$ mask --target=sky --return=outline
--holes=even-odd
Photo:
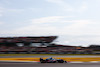
[[[53,42],[55,43],[64,45],[83,46],[88,46],[92,44],[100,45],[100,0],[0,0],[0,37],[9,37],[26,36],[58,36],[58,38]]]

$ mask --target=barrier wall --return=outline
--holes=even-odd
[[[21,51],[10,51],[8,52],[0,52],[0,54],[100,54],[100,53],[94,53],[82,52],[33,52]]]

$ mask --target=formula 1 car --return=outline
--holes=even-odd
[[[40,63],[67,63],[67,61],[65,61],[62,59],[58,59],[48,58],[46,59],[40,58]]]

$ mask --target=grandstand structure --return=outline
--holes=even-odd
[[[32,54],[91,54],[92,52],[92,50],[86,47],[71,46],[65,45],[60,45],[51,43],[58,37],[56,36],[41,36],[39,37],[0,37],[0,54],[27,54],[25,53]]]
[[[53,39],[54,40],[58,37],[56,36],[41,36],[39,37],[0,37],[0,53],[13,53],[18,52],[16,53],[21,52],[21,53],[25,52],[29,52],[31,47],[44,47],[49,46],[52,41],[53,43]]]

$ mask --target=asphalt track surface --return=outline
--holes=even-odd
[[[0,62],[0,67],[100,67],[100,63],[8,63]]]
[[[84,56],[86,55],[82,56],[77,56],[79,55],[71,56],[58,56],[60,55],[56,56],[45,56],[41,55],[39,56],[0,56],[0,58],[19,58],[30,57],[30,58],[33,57],[100,57],[100,56],[86,56],[88,55]]]

